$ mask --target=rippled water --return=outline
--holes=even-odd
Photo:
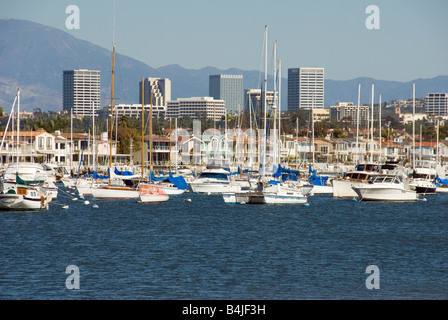
[[[447,233],[448,211],[448,194],[429,195],[426,202],[406,203],[372,203],[333,198],[327,195],[317,195],[309,198],[310,206],[296,205],[225,205],[220,196],[187,193],[181,196],[172,196],[168,202],[159,204],[142,204],[132,200],[96,200],[89,197],[90,205],[85,205],[82,200],[74,201],[63,193],[51,206],[49,211],[34,213],[0,212],[0,299],[284,299],[448,299],[448,240]],[[69,264],[79,267],[80,290],[66,289],[66,268]],[[380,289],[367,290],[366,285],[368,265],[377,265],[380,272]],[[67,210],[62,209],[63,203],[71,207]],[[95,202],[100,208],[91,208]]]

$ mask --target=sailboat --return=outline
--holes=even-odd
[[[92,187],[91,190],[92,196],[96,198],[139,198],[139,191],[135,188],[124,185],[122,180],[118,179],[113,179],[112,160],[112,153],[113,113],[114,84],[115,55],[116,47],[114,42],[113,47],[113,54],[112,77],[112,84],[111,88],[112,92],[111,97],[111,113],[110,140],[109,173],[109,182],[107,185],[96,187]]]
[[[266,162],[267,140],[269,130],[269,126],[266,118],[267,108],[266,94],[264,94],[264,122],[265,126],[264,131],[266,136],[263,142],[261,166],[260,170],[261,174],[254,190],[242,190],[234,192],[227,192],[223,193],[223,199],[225,203],[254,204],[306,204],[308,195],[313,188],[313,185],[301,185],[291,182],[282,182],[274,180],[268,181],[266,174]],[[280,106],[277,107],[276,90],[277,81],[274,78],[274,91],[273,104],[271,108],[271,113],[274,112],[274,146],[276,151],[277,141],[277,136],[275,127],[276,121],[275,119],[277,110]],[[264,90],[267,90],[266,84],[267,82],[267,51],[265,51],[265,67]],[[265,26],[265,50],[267,47],[267,26]],[[276,155],[274,150],[274,163],[277,161]],[[274,54],[276,54],[276,44],[274,44]],[[276,70],[274,70],[274,75],[277,76]],[[276,59],[274,59],[276,64]]]
[[[20,125],[20,90],[18,90],[11,113],[12,115],[15,103],[17,100],[17,149],[16,170],[15,179],[4,179],[0,180],[0,210],[4,210],[8,211],[15,210],[21,211],[36,210],[41,210],[45,209],[48,210],[49,204],[52,200],[52,193],[44,187],[45,180],[30,181],[26,181],[21,178],[18,173],[19,171],[19,147]],[[8,124],[5,131],[8,129]]]
[[[164,202],[170,198],[160,185],[154,184],[150,182],[148,183],[140,182],[138,185],[139,200],[143,203],[154,202]],[[142,177],[144,177],[144,82],[142,78],[142,90],[141,88],[142,96],[142,153],[142,167],[141,169]],[[151,95],[151,99],[150,122],[150,169],[152,169],[152,97],[152,92]],[[152,176],[152,171],[150,170],[151,174]]]

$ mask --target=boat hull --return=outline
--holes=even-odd
[[[48,210],[47,201],[43,198],[28,198],[23,195],[17,194],[2,194],[0,197],[0,210],[5,211],[17,211],[40,210],[44,210],[44,209]]]
[[[357,184],[355,182],[348,180],[343,180],[335,179],[331,182],[333,182],[333,197],[338,198],[357,198],[358,194],[354,191],[352,187],[353,187]]]
[[[95,188],[91,188],[92,196],[95,198],[102,198],[123,199],[138,198],[139,196],[139,192],[130,188],[117,186],[118,187],[112,186],[102,186],[104,187]]]
[[[359,186],[354,188],[355,192],[356,192],[362,201],[390,201],[394,202],[407,201],[414,201],[418,200],[417,192],[413,190],[406,190],[398,188],[394,189],[394,188],[367,186],[365,187]]]
[[[161,185],[147,184],[143,183],[139,185],[138,193],[140,202],[145,203],[150,203],[163,202],[168,201],[169,197],[166,193]]]

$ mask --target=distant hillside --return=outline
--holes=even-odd
[[[62,109],[62,71],[73,69],[93,69],[101,71],[102,106],[110,102],[111,88],[112,51],[76,38],[61,30],[28,21],[10,19],[0,21],[0,105],[6,112],[10,110],[17,88],[21,87],[21,108],[30,111],[37,107],[45,111],[56,111]],[[117,47],[115,78],[115,103],[138,103],[138,83],[142,77],[158,77],[169,78],[172,83],[172,99],[196,96],[208,96],[208,79],[210,74],[243,74],[244,88],[259,88],[264,76],[258,71],[246,71],[237,69],[221,70],[211,67],[207,67],[197,70],[186,69],[178,65],[170,65],[155,69],[135,59],[120,54],[119,43]],[[416,82],[416,97],[424,97],[429,92],[448,92],[448,76],[441,76],[431,79],[418,79],[407,83],[361,78],[343,81],[325,80],[325,103],[327,107],[339,101],[357,101],[358,83],[361,83],[362,103],[370,103],[371,83],[375,84],[375,100],[381,92],[383,102],[398,99],[412,98],[412,82]],[[282,78],[282,109],[286,111],[287,101],[287,78]],[[268,86],[268,91],[273,89]]]

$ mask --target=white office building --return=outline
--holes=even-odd
[[[89,116],[93,110],[98,111],[100,107],[100,70],[95,70],[80,69],[76,70],[69,70],[63,71],[63,109],[69,113],[73,110],[73,114],[79,116]]]
[[[113,109],[114,116],[119,118],[123,116],[135,118],[141,118],[142,106],[141,104],[119,104],[114,106],[114,111]],[[166,106],[158,106],[144,105],[143,109],[145,113],[145,119],[151,111],[152,107],[152,113],[153,117],[157,117],[164,116],[166,112]],[[103,109],[103,114],[110,115],[111,111],[111,106],[109,105]]]
[[[167,101],[171,101],[171,81],[166,78],[153,78],[149,77],[143,79],[144,85],[144,105],[151,105],[151,92],[152,94],[152,106],[167,106]],[[139,102],[141,106],[142,100],[142,81],[139,81]]]
[[[168,101],[167,105],[166,116],[168,118],[174,118],[179,117],[188,116],[194,119],[202,119],[204,118],[216,120],[221,120],[226,113],[224,100],[216,100],[211,97],[192,97],[190,98],[179,98],[175,101]]]
[[[426,98],[426,112],[428,115],[439,116],[448,116],[448,93],[429,93],[427,97]]]
[[[288,71],[288,111],[297,111],[300,109],[324,109],[324,68],[290,68]]]

